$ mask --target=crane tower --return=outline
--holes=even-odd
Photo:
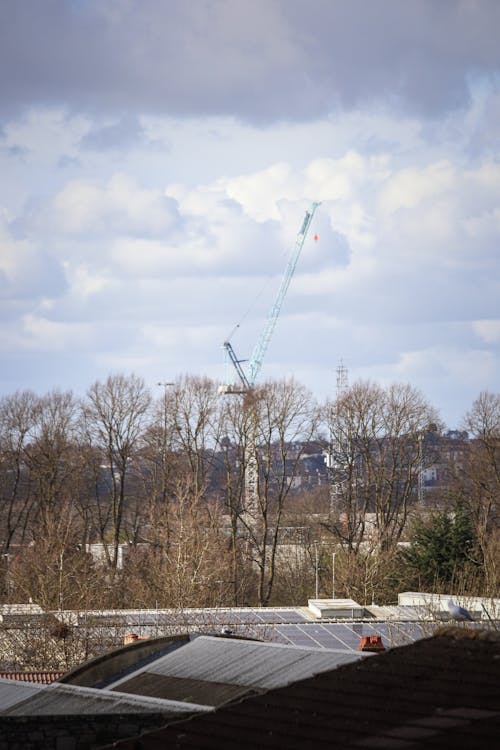
[[[293,275],[313,218],[319,202],[313,202],[307,211],[291,251],[281,284],[263,330],[256,344],[246,370],[242,365],[245,360],[239,360],[228,338],[223,344],[227,358],[233,366],[237,376],[237,385],[228,384],[220,386],[220,392],[227,394],[245,394],[250,395],[262,365],[280,313],[282,305]],[[254,424],[249,443],[249,454],[246,462],[245,485],[245,505],[248,511],[254,508],[258,499],[258,466],[256,452],[256,424]]]

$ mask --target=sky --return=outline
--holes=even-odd
[[[264,326],[306,211],[313,201],[320,201],[258,379],[296,378],[320,399],[335,397],[337,366],[343,361],[350,382],[409,383],[420,390],[453,430],[482,390],[498,391],[500,371],[500,3],[495,0],[68,0],[6,0],[0,6],[0,396],[29,388],[41,394],[56,388],[83,395],[92,383],[114,373],[139,374],[152,389],[186,374],[227,380],[222,344],[228,338],[240,359],[249,358]]]

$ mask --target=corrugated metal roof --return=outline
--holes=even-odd
[[[134,671],[170,651],[180,647],[189,640],[190,636],[184,634],[178,636],[136,641],[127,645],[122,645],[98,656],[74,668],[60,679],[61,683],[77,685],[88,687],[104,688],[121,677]]]
[[[215,707],[260,692],[257,690],[251,689],[245,686],[234,685],[187,678],[181,678],[148,672],[141,672],[120,686],[120,691],[145,696],[151,696],[168,700],[180,700]]]
[[[355,663],[220,709],[208,715],[194,717],[187,722],[179,722],[130,740],[114,742],[113,747],[123,750],[156,750],[162,748],[210,749],[257,748],[300,750],[319,747],[340,748],[431,748],[465,750],[488,750],[497,746],[500,729],[500,638],[494,633],[459,632],[450,636],[435,637]]]
[[[64,715],[130,714],[145,714],[160,713],[172,717],[206,711],[208,707],[184,702],[168,701],[155,698],[126,694],[76,686],[62,685],[57,683],[47,686],[31,687],[31,691],[23,696],[19,690],[13,690],[10,705],[2,710],[3,716]],[[12,688],[16,683],[6,680]],[[5,696],[7,704],[9,692],[6,690]],[[26,687],[25,682],[16,684]]]
[[[222,686],[236,686],[257,690],[268,689],[288,684],[364,657],[357,651],[337,651],[326,649],[316,649],[206,636],[200,636],[176,651],[161,657],[143,668],[112,684],[108,688],[124,691],[139,691],[147,685],[149,695],[155,694],[166,695],[165,690],[178,690],[177,698],[182,700],[194,690],[197,696],[206,694],[210,705],[216,705],[218,697],[227,696],[225,700],[240,696],[242,692],[238,690],[224,692]],[[163,680],[145,679],[144,674],[165,678]],[[210,695],[210,684],[214,686],[214,695]],[[158,693],[150,692],[157,684]]]
[[[0,679],[0,715],[11,707],[35,695],[41,690],[45,689],[44,685],[34,684],[23,682],[17,682],[10,679]]]

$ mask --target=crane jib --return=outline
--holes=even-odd
[[[304,235],[307,230],[310,221],[312,217],[311,216],[310,212],[308,211],[305,216],[302,227],[299,233],[300,235]]]
[[[255,380],[260,369],[277,321],[285,295],[295,270],[296,264],[300,254],[316,209],[320,205],[319,202],[313,202],[310,208],[306,213],[300,230],[295,241],[278,293],[267,319],[266,324],[256,345],[245,372],[240,364],[245,360],[238,359],[228,340],[224,343],[224,347],[245,391],[253,387]],[[222,392],[238,392],[231,386],[222,386]]]

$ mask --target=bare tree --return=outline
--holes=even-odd
[[[419,392],[410,386],[397,384],[385,388],[366,382],[355,383],[343,396],[327,408],[331,446],[333,480],[336,492],[332,515],[331,530],[348,550],[355,552],[368,540],[375,548],[386,550],[399,541],[406,524],[410,502],[416,498],[416,489],[420,472],[436,460],[435,452],[429,449],[424,437],[431,424],[436,430],[437,414]],[[368,523],[371,527],[371,534],[367,534]]]
[[[110,566],[116,569],[118,561],[118,552],[122,534],[129,476],[133,467],[133,461],[141,444],[142,437],[145,429],[151,401],[151,397],[142,379],[135,376],[114,375],[108,377],[104,383],[97,381],[88,390],[87,399],[83,407],[83,415],[88,443],[99,450],[105,470],[109,473],[109,495],[111,544],[108,544],[103,532],[102,541]]]
[[[183,378],[175,383],[159,383],[163,388],[163,393],[153,404],[150,422],[144,434],[143,447],[140,458],[140,465],[148,527],[148,539],[155,537],[155,544],[168,544],[170,533],[169,513],[172,503],[176,502],[179,476],[185,476],[187,483],[201,491],[205,488],[209,453],[207,446],[214,444],[211,438],[210,415],[215,411],[210,392],[213,388],[207,379]],[[156,523],[152,523],[153,518],[159,519]]]
[[[76,439],[76,417],[77,405],[72,393],[55,390],[38,399],[35,411],[35,422],[26,454],[36,492],[36,500],[37,520],[39,528],[35,533],[45,534],[49,518],[60,503],[72,497],[73,486],[74,458]]]
[[[254,503],[249,507],[243,507],[239,520],[246,530],[249,542],[248,551],[254,562],[258,572],[257,598],[260,606],[267,606],[272,596],[277,569],[277,551],[283,536],[283,518],[294,482],[297,476],[304,448],[316,433],[319,422],[317,406],[309,391],[292,380],[283,380],[255,389],[248,395],[243,412],[245,423],[244,432],[250,450],[254,451],[257,474],[257,490]]]
[[[181,455],[192,480],[192,485],[197,495],[202,495],[206,492],[210,474],[213,469],[214,450],[220,438],[219,400],[216,383],[208,378],[186,377],[178,381],[169,393],[169,398],[173,411],[173,419],[172,423],[174,447]]]
[[[472,515],[476,537],[480,547],[486,582],[486,589],[494,595],[498,589],[500,574],[499,552],[500,548],[500,536],[498,528],[498,508],[500,500],[500,395],[485,391],[480,394],[466,415],[464,421],[465,428],[470,432],[472,437],[468,459],[464,464],[461,477],[463,495]]]
[[[164,504],[149,505],[152,517],[146,527],[145,541],[147,545],[136,550],[127,569],[127,590],[135,601],[147,606],[173,607],[181,609],[194,606],[217,606],[222,604],[231,585],[228,573],[229,544],[224,532],[224,522],[220,504],[198,495],[191,483],[193,478],[186,475],[178,477],[170,507]],[[160,533],[169,525],[169,535]]]
[[[66,499],[54,507],[46,509],[44,517],[44,533],[37,536],[12,562],[10,566],[11,583],[17,600],[34,600],[45,610],[87,608],[95,603],[96,599],[102,597],[102,577],[94,570],[91,559],[80,543],[80,529],[78,513],[71,499]]]
[[[6,560],[10,547],[14,540],[20,542],[24,541],[29,514],[33,501],[31,490],[31,477],[27,463],[27,450],[35,424],[38,399],[32,391],[23,391],[0,399],[0,521],[3,532],[1,540],[1,549],[2,559]]]
[[[144,448],[141,454],[141,475],[150,516],[158,513],[165,523],[152,523],[152,532],[157,534],[161,531],[164,540],[168,543],[169,533],[169,507],[173,494],[173,485],[177,460],[174,450],[173,424],[174,418],[173,404],[167,386],[164,384],[162,397],[154,402],[151,421],[144,435]]]

